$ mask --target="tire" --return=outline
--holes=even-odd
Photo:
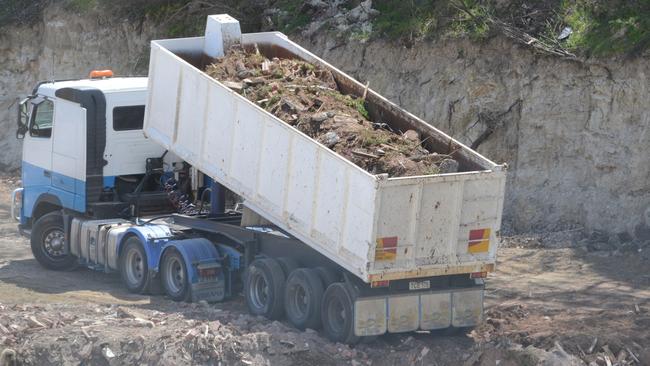
[[[143,294],[146,292],[149,282],[148,264],[146,253],[139,238],[135,236],[131,236],[126,241],[120,255],[120,270],[122,281],[129,292]]]
[[[277,257],[279,258],[275,258],[275,259],[281,267],[286,278],[288,278],[291,272],[292,272],[296,269],[299,268],[299,263],[298,265],[297,261],[292,258],[288,257]]]
[[[332,341],[350,344],[358,343],[360,337],[354,336],[354,327],[353,300],[351,295],[344,283],[332,283],[324,293],[323,302],[321,308],[321,316],[323,329],[327,337]]]
[[[286,277],[280,265],[276,260],[269,258],[261,258],[253,261],[246,270],[244,289],[244,293],[249,311],[255,315],[261,315],[269,319],[276,320],[281,319],[284,313],[284,307],[283,303],[285,288]]]
[[[324,287],[321,279],[315,270],[303,268],[299,268],[291,272],[286,283],[284,302],[285,314],[290,323],[300,330],[304,330],[306,328],[319,329],[321,324],[321,305],[324,292]]]
[[[77,258],[66,252],[65,232],[62,214],[58,210],[44,215],[37,220],[34,224],[30,239],[32,253],[39,264],[48,269],[55,270],[69,270],[74,268],[77,262]]]
[[[165,253],[161,262],[161,274],[160,279],[165,294],[170,297],[173,301],[185,301],[189,299],[191,291],[190,290],[189,277],[184,259],[180,253],[175,248],[170,248]]]
[[[339,281],[339,277],[331,268],[322,266],[320,266],[313,269],[318,273],[318,274],[323,283],[323,285],[325,289],[331,285],[331,284]]]

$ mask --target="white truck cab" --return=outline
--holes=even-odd
[[[16,194],[22,194],[22,203],[19,214],[21,229],[29,231],[38,219],[48,213],[66,209],[92,217],[120,216],[120,211],[128,207],[123,196],[134,192],[146,172],[147,158],[158,158],[166,151],[160,145],[146,138],[143,133],[143,123],[147,93],[147,77],[112,77],[112,71],[91,72],[91,78],[78,80],[42,82],[34,90],[32,95],[22,101],[19,111],[17,137],[23,138],[22,180],[24,187]]]

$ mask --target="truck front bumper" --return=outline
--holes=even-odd
[[[387,332],[394,333],[421,330],[432,330],[452,327],[469,327],[477,325],[483,318],[483,300],[484,288],[481,286],[469,288],[422,292],[374,297],[357,298],[354,305],[355,335],[360,336],[367,336],[380,335]]]

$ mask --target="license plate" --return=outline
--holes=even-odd
[[[429,280],[425,280],[423,281],[413,281],[409,282],[409,290],[416,290],[429,289],[430,287],[430,282]]]

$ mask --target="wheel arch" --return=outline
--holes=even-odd
[[[37,198],[32,212],[31,219],[31,224],[35,223],[38,219],[46,214],[63,209],[63,205],[58,197],[50,193],[43,193]]]
[[[194,264],[202,262],[216,261],[220,260],[220,253],[214,244],[209,240],[205,238],[191,238],[193,239],[174,240],[170,240],[163,246],[158,259],[158,263],[162,263],[162,259],[167,252],[171,250],[175,250],[179,252],[185,263],[187,269],[191,272],[189,278],[192,279],[192,276],[196,276]]]
[[[143,226],[135,226],[128,229],[122,237],[117,246],[117,250],[118,258],[121,258],[123,249],[127,240],[135,236],[141,243],[147,258],[147,264],[150,271],[157,273],[159,270],[159,262],[161,255],[163,249],[172,236],[170,228],[165,225],[147,225]]]

